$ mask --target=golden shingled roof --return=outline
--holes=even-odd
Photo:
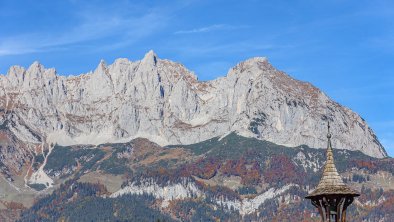
[[[310,193],[306,198],[310,199],[314,197],[325,195],[342,195],[359,196],[359,193],[345,185],[342,179],[337,171],[334,161],[333,155],[333,151],[331,143],[330,125],[328,123],[328,132],[327,136],[328,140],[328,144],[326,156],[327,156],[327,160],[325,164],[322,177],[318,185],[315,190]]]

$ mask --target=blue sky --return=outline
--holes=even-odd
[[[62,1],[43,0],[37,1],[0,0],[0,73],[6,73],[10,65],[28,66],[37,59],[47,67],[55,67],[61,75],[84,73],[94,69],[102,58],[110,64],[118,57],[125,57],[134,60],[140,59],[151,48],[161,57],[183,63],[204,81],[225,75],[230,68],[240,61],[256,56],[266,56],[274,66],[301,80],[308,81],[320,88],[335,100],[357,112],[370,124],[390,155],[394,157],[394,72],[394,3],[390,1],[307,1],[261,1],[255,0],[227,1],[144,1],[80,1],[76,0]]]

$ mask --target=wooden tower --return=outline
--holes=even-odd
[[[321,216],[322,222],[346,222],[346,210],[349,205],[353,202],[354,198],[360,195],[360,194],[352,189],[345,185],[342,179],[338,173],[334,162],[333,153],[331,142],[330,126],[328,122],[328,135],[327,133],[328,143],[326,157],[327,159],[324,167],[323,174],[319,183],[315,190],[312,191],[309,195],[304,198],[310,199],[312,204],[317,208]]]

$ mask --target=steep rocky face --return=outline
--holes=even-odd
[[[17,66],[11,67],[6,76],[0,76],[0,108],[2,112],[0,124],[10,130],[18,139],[32,144],[55,143],[63,145],[80,144],[99,144],[107,142],[123,142],[139,137],[144,137],[161,145],[174,144],[191,144],[235,131],[240,134],[284,145],[293,146],[305,144],[311,147],[324,147],[326,127],[323,122],[329,120],[333,122],[332,131],[337,137],[333,147],[360,151],[373,157],[385,157],[387,154],[371,129],[359,115],[333,101],[318,89],[308,83],[297,81],[284,73],[275,69],[265,58],[253,58],[240,63],[230,70],[227,76],[206,82],[198,81],[196,76],[180,64],[160,59],[150,50],[141,61],[132,62],[126,59],[119,59],[107,66],[102,60],[94,72],[77,76],[59,76],[54,69],[46,69],[36,61],[27,70]]]

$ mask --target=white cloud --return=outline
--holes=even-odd
[[[256,42],[251,40],[241,42],[223,43],[216,44],[212,43],[199,44],[197,48],[196,45],[188,44],[183,46],[178,44],[178,47],[172,47],[173,49],[178,51],[184,56],[210,55],[210,56],[230,54],[234,53],[253,52],[258,52],[258,56],[265,56],[265,54],[259,54],[262,52],[266,53],[268,50],[272,50],[287,49],[295,47],[291,45],[287,45],[265,44],[260,42]]]
[[[177,31],[173,34],[188,34],[199,33],[215,31],[220,30],[234,30],[236,29],[247,28],[247,26],[235,26],[224,24],[213,24],[215,25],[206,26],[204,27],[187,30],[183,30]]]

